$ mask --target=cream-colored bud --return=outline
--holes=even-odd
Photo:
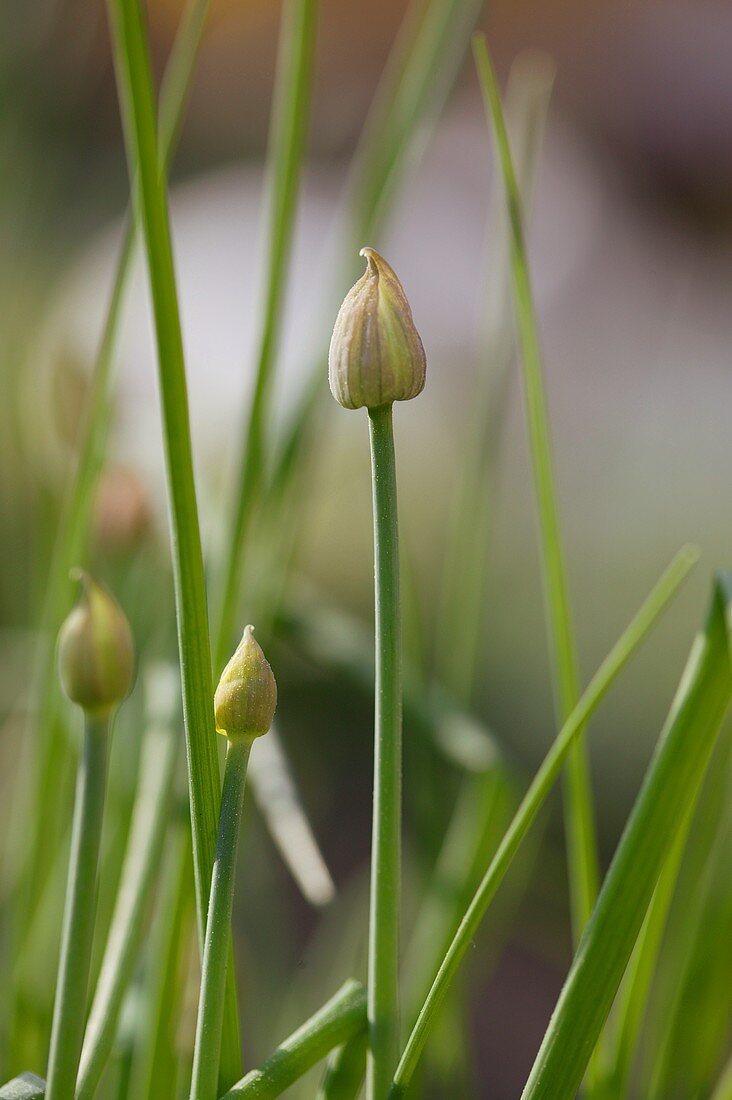
[[[415,397],[422,391],[425,382],[426,360],[423,344],[414,324],[410,307],[400,282],[390,265],[374,249],[366,247],[359,253],[367,259],[367,270],[346,296],[336,319],[329,351],[329,384],[334,397],[345,409],[374,408]]]
[[[218,732],[230,738],[241,737],[253,738],[267,733],[272,724],[277,702],[277,691],[275,679],[271,668],[254,636],[254,627],[248,625],[234,654],[222,672],[214,697],[215,722]]]
[[[67,696],[89,714],[104,715],[120,704],[129,692],[133,680],[134,646],[129,623],[122,609],[108,590],[83,571],[76,569],[72,575],[82,583],[82,596],[61,626],[58,641],[58,659],[61,682]]]

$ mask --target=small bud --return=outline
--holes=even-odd
[[[277,702],[277,690],[274,676],[261,648],[254,637],[254,627],[248,625],[234,654],[223,671],[214,697],[215,718],[217,731],[231,739],[238,736],[253,738],[267,733],[272,724]]]
[[[362,407],[374,408],[400,400],[409,400],[421,392],[425,384],[426,359],[423,345],[414,324],[410,307],[400,282],[389,264],[374,249],[366,247],[359,253],[367,259],[367,270],[346,296],[336,319],[329,351],[329,384],[334,397],[344,408],[355,409]]]
[[[71,575],[83,585],[81,598],[61,626],[58,641],[58,659],[60,676],[65,693],[86,712],[101,715],[110,711],[122,702],[130,690],[133,676],[134,648],[130,627],[124,612],[111,594],[88,574],[75,569]]]

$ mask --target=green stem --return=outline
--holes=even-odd
[[[126,143],[129,177],[138,201],[145,242],[155,326],[168,491],[179,654],[188,765],[190,807],[199,934],[202,941],[207,915],[206,905],[216,843],[217,815],[220,802],[219,764],[213,729],[211,656],[206,592],[194,473],[185,367],[164,171],[160,171],[149,43],[140,0],[108,0],[115,66]],[[222,1057],[221,1087],[226,1087],[242,1071],[235,988],[230,971]]]
[[[553,786],[572,747],[590,717],[697,559],[695,552],[686,547],[676,557],[652,591],[635,617],[602,664],[551,747],[530,785],[462,919],[435,978],[401,1057],[390,1093],[390,1100],[397,1100],[405,1095],[409,1084],[441,1005],[489,905],[509,868],[525,836]]]
[[[375,584],[375,652],[376,656],[374,777],[368,975],[368,1008],[370,1044],[367,1074],[367,1094],[370,1100],[384,1100],[397,1062],[399,1045],[398,988],[398,949],[400,896],[402,747],[401,742],[401,677],[399,572],[396,477],[391,405],[369,410],[373,492]]]
[[[231,921],[233,902],[237,853],[247,768],[252,742],[250,738],[239,737],[228,740],[216,853],[212,876],[202,964],[202,973],[195,1043],[190,1100],[216,1100]]]
[[[89,974],[96,908],[98,863],[106,784],[110,717],[97,718],[86,715],[82,755],[78,772],[71,843],[71,849],[48,1068],[47,1100],[73,1100],[86,1016]]]
[[[274,1100],[336,1047],[346,1043],[366,1029],[366,992],[359,982],[349,979],[330,1000],[291,1035],[281,1043],[275,1052],[259,1067],[250,1072],[226,1093],[222,1100]]]
[[[524,236],[522,206],[497,82],[484,35],[474,36],[474,53],[487,113],[492,121],[508,210],[510,254],[514,288],[515,309],[522,353],[525,404],[540,530],[542,567],[550,647],[554,669],[554,694],[558,724],[565,722],[577,703],[580,683],[557,498],[541,352]],[[600,882],[591,785],[587,755],[582,738],[578,737],[568,759],[565,813],[573,934],[577,943],[592,910]]]

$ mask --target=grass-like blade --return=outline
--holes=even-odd
[[[563,1100],[576,1094],[627,965],[659,875],[677,836],[687,810],[695,799],[732,693],[732,666],[730,662],[730,627],[732,620],[732,578],[728,575],[716,579],[705,627],[695,641],[675,699],[641,789],[607,875],[591,919],[584,934],[522,1096],[522,1100]]]
[[[586,723],[696,561],[699,553],[689,547],[682,549],[670,565],[596,673],[544,759],[521,802],[461,922],[439,969],[403,1052],[390,1094],[390,1100],[396,1100],[404,1096],[440,1007],[487,909],[531,825],[550,792],[573,745]]]
[[[149,47],[139,0],[108,0],[116,72],[124,124],[130,179],[134,188],[139,173],[138,199],[145,241],[156,334],[166,462],[180,662],[189,777],[189,791],[199,932],[201,939],[205,925],[208,893],[215,851],[220,790],[216,736],[213,723],[211,658],[203,562],[195,487],[183,349],[164,174],[160,171]],[[229,967],[221,1056],[221,1080],[225,1086],[239,1074],[241,1061],[233,968]]]
[[[280,1095],[335,1048],[344,1044],[361,1033],[365,1033],[367,1024],[365,988],[358,982],[349,979],[330,1000],[288,1038],[284,1040],[273,1054],[259,1067],[251,1071],[225,1094],[222,1100],[272,1100]]]
[[[541,352],[524,236],[522,207],[497,80],[484,35],[475,35],[474,53],[487,113],[492,125],[508,210],[510,255],[513,278],[515,310],[521,348],[525,404],[541,539],[541,556],[550,645],[554,674],[554,696],[559,725],[566,720],[579,696],[579,674],[558,508]],[[577,941],[589,917],[597,893],[599,874],[591,784],[586,749],[580,736],[568,758],[565,820],[573,928]]]

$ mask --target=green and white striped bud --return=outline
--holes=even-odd
[[[401,284],[390,265],[373,248],[365,247],[359,253],[367,259],[367,270],[346,296],[337,316],[329,349],[329,384],[334,397],[345,409],[374,408],[416,397],[425,385],[426,359],[423,344],[414,324],[411,309]]]

